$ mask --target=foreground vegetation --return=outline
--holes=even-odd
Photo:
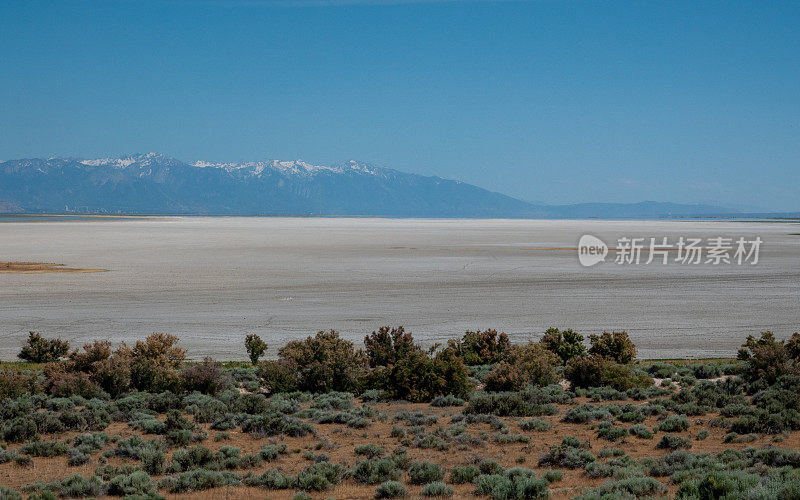
[[[492,330],[472,332],[426,351],[402,328],[384,327],[367,336],[362,350],[330,330],[280,348],[276,360],[261,361],[269,347],[254,334],[244,341],[250,363],[220,364],[211,359],[191,364],[173,336],[156,333],[130,346],[98,341],[71,351],[68,343],[31,334],[19,357],[28,363],[2,365],[0,376],[0,499],[117,496],[147,498],[174,496],[305,498],[486,497],[496,499],[561,498],[800,498],[800,333],[780,342],[769,332],[745,340],[737,360],[706,362],[640,362],[626,332],[607,332],[587,338],[571,330],[549,329],[540,342],[513,346],[506,335]]]

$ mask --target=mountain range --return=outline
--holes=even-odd
[[[736,211],[713,206],[650,202],[631,204],[590,203],[570,205],[546,205],[530,203],[459,181],[408,173],[355,161],[332,165],[314,165],[301,161],[264,161],[239,163],[185,162],[157,153],[123,157],[95,159],[59,158],[10,160],[0,163],[0,213],[44,212],[53,213],[203,214],[226,215],[322,215],[412,217],[611,218],[712,216],[730,214]]]

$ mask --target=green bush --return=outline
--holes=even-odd
[[[437,396],[431,400],[431,406],[438,407],[443,407],[462,406],[465,404],[465,400],[461,398],[455,396],[451,394],[443,395]]]
[[[522,420],[519,422],[519,426],[522,430],[529,431],[543,432],[548,430],[551,428],[551,424],[543,419],[537,418],[530,418],[532,419]]]
[[[397,469],[397,465],[394,460],[387,458],[378,458],[358,461],[351,471],[351,475],[355,481],[367,484],[377,484],[392,480],[396,480],[401,476],[401,471]]]
[[[525,346],[513,346],[507,350],[503,360],[496,365],[486,376],[484,380],[487,391],[511,391],[520,390],[529,385],[538,386],[546,386],[558,382],[559,378],[554,367],[560,364],[559,358],[540,344],[531,343]]]
[[[293,362],[285,360],[267,361],[261,362],[258,366],[258,374],[261,379],[264,386],[272,393],[282,393],[295,391],[299,388],[296,373],[296,368]]]
[[[471,483],[481,472],[479,468],[471,464],[469,465],[453,467],[450,474],[450,481],[454,484],[458,484]]]
[[[367,367],[367,359],[360,350],[356,351],[352,342],[340,338],[338,331],[331,330],[327,332],[321,331],[303,341],[291,341],[279,350],[279,355],[285,366],[294,370],[297,389],[310,392],[327,392],[331,391],[358,392],[360,380],[364,374]]]
[[[19,358],[25,361],[36,363],[45,363],[54,362],[65,356],[68,352],[69,348],[69,343],[58,338],[50,339],[43,338],[40,334],[31,331],[26,344],[22,348],[18,355]]]
[[[372,369],[365,379],[365,387],[383,390],[390,399],[403,399],[416,402],[429,401],[436,396],[451,394],[461,395],[467,393],[471,388],[467,368],[452,346],[441,350],[432,355],[414,343],[411,333],[405,333],[402,327],[395,329],[385,327],[365,338],[369,363]]]
[[[597,437],[603,439],[614,442],[628,435],[628,429],[617,427],[615,427],[613,423],[608,421],[602,421],[598,426]]]
[[[603,387],[607,386],[620,391],[625,391],[639,387],[648,387],[652,385],[652,379],[642,373],[635,374],[629,367],[600,356],[584,356],[571,359],[565,367],[565,377],[571,384],[573,388]]]
[[[653,439],[653,433],[644,425],[640,424],[636,424],[631,426],[629,430],[630,434],[643,439]]]
[[[249,471],[243,479],[244,484],[251,486],[258,486],[266,489],[277,490],[293,488],[296,482],[292,476],[286,475],[276,470],[268,470],[258,476]]]
[[[566,364],[570,359],[581,356],[586,355],[586,348],[583,343],[584,337],[570,329],[561,331],[557,328],[549,328],[540,341],[541,345],[558,356],[562,360],[562,364]]]
[[[493,364],[502,360],[511,345],[509,338],[505,333],[499,333],[493,329],[489,329],[484,331],[467,331],[461,339],[457,340],[450,340],[448,344],[463,361],[467,366]]]
[[[670,415],[663,420],[656,426],[656,430],[666,432],[679,432],[688,430],[690,424],[685,415]]]
[[[742,374],[745,379],[750,382],[760,382],[770,385],[774,384],[781,376],[789,374],[800,374],[800,357],[798,357],[798,347],[800,343],[800,335],[791,337],[789,346],[784,342],[776,340],[772,332],[766,331],[760,333],[760,338],[756,339],[752,335],[748,336],[738,354],[739,359],[746,361],[746,366]]]
[[[323,461],[310,466],[303,470],[297,477],[297,486],[302,489],[308,491],[323,491],[331,488],[336,484],[341,481],[345,471],[342,466],[327,461]]]
[[[555,446],[551,446],[549,452],[539,460],[539,466],[546,465],[557,466],[571,469],[584,468],[587,464],[596,460],[595,456],[585,448],[584,444],[573,437],[569,436],[562,439],[562,444]]]
[[[675,450],[681,448],[691,448],[693,443],[687,438],[676,436],[672,434],[665,434],[655,447],[658,449],[668,449]]]
[[[469,415],[489,414],[500,416],[517,416],[521,417],[534,416],[552,415],[557,413],[557,408],[551,403],[565,403],[571,399],[570,395],[566,393],[558,386],[551,386],[540,388],[530,386],[521,391],[488,393],[484,392],[474,392],[471,396],[469,402],[463,413]]]
[[[136,471],[126,475],[119,475],[112,478],[108,485],[108,491],[109,495],[126,496],[124,497],[136,496],[154,498],[158,497],[156,484],[152,481],[149,475],[143,471]]]
[[[267,343],[262,340],[257,334],[248,334],[245,339],[245,347],[252,364],[257,365],[261,356],[267,351],[268,347]]]
[[[445,472],[440,466],[434,463],[426,461],[421,462],[416,462],[411,465],[408,470],[409,478],[412,484],[425,484],[441,480],[444,476]]]
[[[370,459],[373,458],[380,457],[385,454],[385,449],[381,447],[374,444],[364,444],[355,446],[354,450],[355,454],[359,455],[363,455]]]
[[[35,457],[53,457],[66,455],[68,448],[67,443],[58,441],[35,441],[24,444],[20,447],[18,451],[23,454]]]
[[[391,498],[399,498],[407,496],[407,492],[405,487],[402,483],[392,480],[391,481],[387,481],[379,485],[374,495],[376,499]]]
[[[235,473],[227,471],[213,471],[202,469],[198,469],[186,472],[175,475],[165,477],[159,482],[159,487],[166,489],[171,493],[180,493],[198,491],[226,486],[237,486],[241,484],[241,476]]]
[[[595,355],[603,358],[608,359],[620,364],[627,364],[634,360],[637,352],[635,344],[631,341],[626,331],[619,332],[604,332],[600,335],[590,335],[589,339],[591,345],[588,351],[590,355]]]
[[[431,483],[427,485],[421,490],[420,495],[428,497],[452,497],[454,493],[453,487],[449,486],[441,482],[437,481]]]
[[[23,500],[22,494],[10,488],[4,486],[0,486],[0,500]]]

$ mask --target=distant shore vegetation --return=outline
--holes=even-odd
[[[0,495],[1,499],[116,496],[158,498],[183,493],[262,498],[268,490],[299,499],[335,496],[380,498],[472,496],[496,499],[559,498],[800,498],[800,333],[779,341],[770,331],[746,338],[736,359],[701,362],[639,361],[635,345],[624,330],[585,336],[572,330],[548,329],[540,341],[514,345],[505,334],[492,329],[473,331],[425,350],[405,328],[384,326],[369,334],[360,347],[330,329],[278,348],[277,359],[263,359],[270,347],[255,334],[243,339],[242,353],[250,362],[220,363],[210,358],[190,363],[176,336],[157,332],[130,345],[99,340],[74,349],[64,340],[31,333],[18,355],[25,363],[0,364]]]

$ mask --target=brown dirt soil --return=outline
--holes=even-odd
[[[65,267],[63,264],[26,262],[20,262],[0,261],[0,274],[23,274],[46,273],[81,273],[104,272],[108,270],[102,269],[78,268]]]

